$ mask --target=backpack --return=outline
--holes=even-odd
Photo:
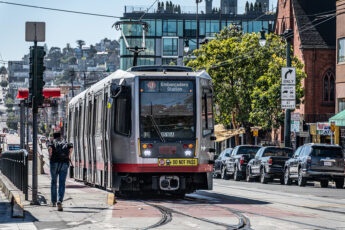
[[[69,151],[70,147],[69,147],[68,143],[62,140],[60,141],[55,141],[54,146],[55,160],[58,162],[69,162]]]

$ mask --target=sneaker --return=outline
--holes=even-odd
[[[56,207],[56,203],[52,203],[54,202],[50,203],[50,207]]]
[[[58,202],[57,203],[58,211],[63,211],[62,204],[60,201]]]

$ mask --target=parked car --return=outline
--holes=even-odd
[[[230,157],[226,162],[225,175],[228,177],[233,176],[234,180],[238,181],[245,178],[246,176],[246,167],[248,162],[255,156],[257,152],[260,148],[260,146],[248,145],[241,145],[234,148]]]
[[[284,183],[289,186],[293,180],[297,180],[299,186],[305,186],[308,180],[319,181],[322,188],[328,187],[329,180],[334,180],[337,188],[343,188],[344,184],[344,156],[341,147],[337,145],[317,144],[305,144],[297,149],[292,158],[286,161],[284,171]]]
[[[284,184],[284,170],[285,162],[292,157],[294,151],[290,148],[273,147],[264,147],[260,148],[258,152],[256,153],[255,158],[250,160],[247,166],[246,171],[246,181],[250,182],[251,181],[256,178],[260,178],[260,183],[266,183],[270,180],[276,178],[280,179],[281,184]]]
[[[221,153],[215,161],[214,166],[214,176],[218,178],[220,177],[223,179],[228,179],[228,175],[225,174],[226,159],[227,160],[229,159],[233,149],[232,148],[228,148],[221,152]]]

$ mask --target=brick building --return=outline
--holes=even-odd
[[[336,30],[337,48],[337,55],[336,76],[337,76],[336,83],[336,112],[338,113],[344,110],[345,110],[345,25],[344,27],[345,21],[345,0],[339,0],[341,1],[337,1],[337,20],[336,18],[337,24]]]
[[[285,30],[290,29],[293,31],[292,40],[294,55],[298,57],[304,65],[304,67],[307,77],[302,84],[305,89],[305,95],[304,102],[296,112],[300,112],[303,116],[305,123],[312,123],[326,121],[335,113],[335,85],[336,77],[335,73],[336,59],[336,36],[335,4],[336,0],[278,0],[277,11],[277,16],[274,30],[276,34],[282,34]]]

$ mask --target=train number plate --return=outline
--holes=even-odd
[[[180,159],[158,159],[158,166],[196,166],[198,163],[197,159],[188,159],[182,158]]]

